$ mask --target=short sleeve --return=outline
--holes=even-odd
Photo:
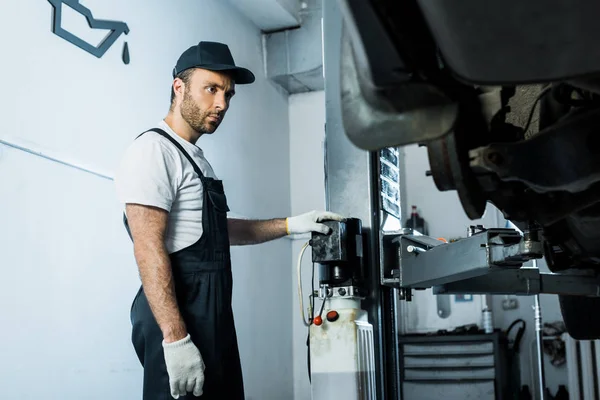
[[[169,212],[177,193],[177,188],[179,184],[179,169],[172,153],[158,140],[149,136],[136,139],[126,151],[115,174],[115,183],[118,199],[122,204],[132,203],[158,207]]]

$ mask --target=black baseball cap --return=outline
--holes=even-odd
[[[174,78],[183,71],[192,68],[200,68],[215,71],[229,71],[233,73],[234,79],[236,84],[249,84],[255,82],[255,76],[250,70],[235,65],[233,58],[228,46],[222,43],[216,42],[202,41],[188,49],[180,56],[173,71]]]

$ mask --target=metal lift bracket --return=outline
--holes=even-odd
[[[394,252],[398,257],[387,257],[387,261],[396,258],[397,262],[390,270],[392,277],[383,280],[382,284],[403,289],[422,289],[433,288],[434,294],[514,294],[518,295],[553,294],[591,296],[600,296],[600,279],[586,271],[566,271],[562,273],[541,273],[538,268],[524,267],[524,263],[530,260],[543,257],[542,243],[529,235],[522,236],[514,229],[489,229],[452,243],[447,243],[425,236],[400,234],[388,240],[388,251]]]

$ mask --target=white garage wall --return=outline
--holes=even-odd
[[[125,21],[131,29],[100,60],[51,33],[51,6],[48,1],[22,0],[3,5],[0,28],[3,61],[0,65],[0,112],[3,122],[0,140],[16,143],[111,175],[124,149],[136,135],[162,119],[168,108],[172,67],[181,51],[203,39],[228,42],[237,62],[251,68],[258,77],[255,85],[239,87],[227,117],[215,135],[199,140],[219,176],[224,181],[233,213],[258,219],[290,214],[288,98],[263,77],[260,31],[222,0],[141,1],[81,0],[98,18]],[[129,307],[140,283],[128,240],[121,223],[121,212],[111,181],[0,144],[0,269],[0,328],[0,398],[43,399],[141,399],[141,369],[130,343]],[[292,398],[292,330],[287,316],[293,304],[289,295],[291,242],[282,240],[261,246],[234,249],[234,303],[248,400]],[[75,29],[86,28],[85,22],[73,19],[74,12],[66,14],[65,26]],[[120,60],[124,40],[130,44],[131,62],[128,66]]]
[[[290,173],[292,214],[298,214],[313,210],[325,210],[324,142],[325,134],[325,98],[324,91],[310,93],[296,94],[289,97],[290,135]],[[302,247],[310,236],[294,238],[292,245],[292,282],[291,288],[293,306],[292,321],[293,332],[294,392],[294,400],[310,400],[310,383],[308,378],[307,351],[306,341],[308,329],[302,322],[299,305],[297,282],[297,262]],[[306,311],[308,298],[311,288],[311,250],[310,245],[305,251],[302,262],[302,276],[304,307]],[[318,270],[314,280],[318,284]]]

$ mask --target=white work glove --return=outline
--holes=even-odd
[[[329,220],[340,221],[344,221],[346,217],[330,212],[311,211],[307,213],[292,217],[286,218],[287,233],[288,235],[295,234],[301,234],[313,232],[319,232],[323,234],[328,234],[330,230],[330,227],[318,222]]]
[[[163,342],[164,356],[169,377],[171,394],[174,399],[184,396],[188,393],[192,393],[196,396],[201,396],[203,392],[205,366],[199,351],[192,341],[189,334],[186,337],[178,341],[170,343]]]

